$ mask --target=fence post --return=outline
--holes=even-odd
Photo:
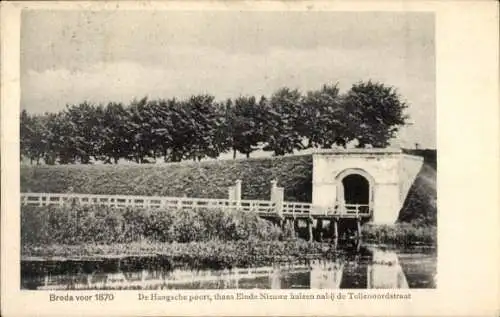
[[[241,201],[241,190],[242,182],[239,178],[237,181],[236,179],[235,189],[235,193],[234,191],[235,198],[237,205],[238,209],[240,207]]]
[[[284,191],[285,190],[281,187],[277,187],[277,182],[278,181],[275,180],[271,181],[271,201],[275,206],[275,211],[281,218],[283,211]]]
[[[231,201],[235,200],[235,186],[232,186],[228,187],[228,199]]]
[[[277,187],[275,190],[275,196],[276,210],[278,214],[278,215],[282,216],[283,212],[284,191],[284,188],[281,187]]]
[[[270,198],[271,202],[274,202],[275,200],[276,190],[277,186],[277,182],[276,180],[272,180],[271,183]]]
[[[276,181],[275,179],[271,181],[271,197],[273,194],[274,189],[277,187],[277,179]]]

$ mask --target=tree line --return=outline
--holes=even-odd
[[[331,148],[335,146],[345,147],[353,140],[357,147],[386,147],[407,119],[404,110],[408,107],[394,88],[377,82],[357,82],[346,92],[341,94],[337,85],[325,85],[319,89],[302,93],[298,89],[280,88],[268,97],[241,96],[237,98],[217,101],[214,96],[205,94],[195,95],[185,99],[167,99],[149,100],[145,98],[127,104],[111,102],[106,105],[97,105],[86,102],[68,106],[57,113],[31,114],[24,110],[20,114],[20,149],[22,158],[29,159],[32,164],[89,164],[94,161],[117,164],[121,159],[142,163],[152,162],[162,158],[166,162],[177,162],[190,159],[217,158],[220,154],[232,151],[235,158],[238,152],[250,157],[251,153],[259,148],[278,156],[309,148]]]

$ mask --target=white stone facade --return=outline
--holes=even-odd
[[[379,224],[391,224],[396,221],[409,189],[423,164],[423,158],[404,154],[398,149],[358,149],[354,150],[332,150],[320,151],[313,154],[313,190],[312,205],[320,207],[317,210],[334,206],[341,206],[346,203],[345,198],[345,190],[343,180],[350,175],[361,175],[368,183],[367,202],[371,211],[371,222]]]

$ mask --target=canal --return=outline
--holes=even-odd
[[[169,260],[168,256],[163,255],[89,259],[25,259],[21,261],[21,288],[27,290],[89,290],[98,289],[121,290],[202,289],[362,289],[435,288],[436,266],[437,258],[435,249],[427,248],[391,249],[374,246],[359,246],[353,249],[342,250],[333,258],[305,258],[299,261],[288,262],[284,261],[270,263],[266,266],[224,269],[217,269],[206,267],[192,268],[179,266]]]

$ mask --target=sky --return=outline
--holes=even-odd
[[[65,105],[83,102],[106,103],[110,101],[127,102],[147,96],[151,98],[180,98],[199,93],[210,93],[220,100],[241,95],[268,96],[281,87],[296,88],[303,92],[320,88],[324,84],[338,84],[342,93],[359,81],[375,80],[395,87],[409,106],[407,111],[413,124],[402,131],[397,143],[414,148],[416,142],[422,147],[436,148],[435,61],[434,16],[430,13],[374,12],[331,12],[183,11],[59,11],[25,10],[22,15],[21,36],[21,108],[33,113],[53,112],[64,109]]]

